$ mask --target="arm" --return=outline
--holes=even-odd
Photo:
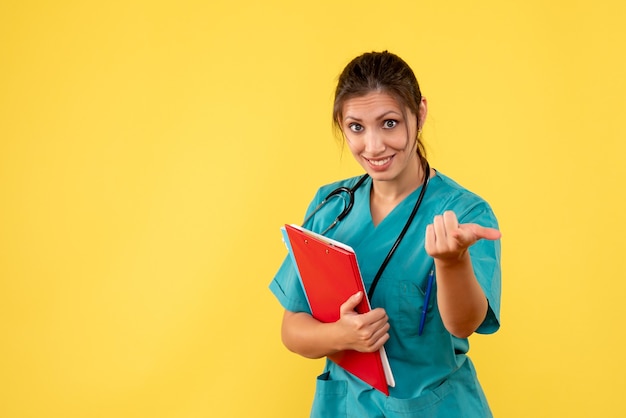
[[[365,352],[373,352],[379,350],[389,338],[388,330],[389,330],[388,318],[384,309],[378,308],[364,314],[359,314],[354,310],[363,297],[363,293],[359,292],[348,299],[340,308],[340,319],[333,323],[323,323],[314,318],[310,314],[303,312],[293,312],[285,310],[282,323],[282,341],[289,350],[308,358],[319,358],[330,355],[343,350],[350,349]]]
[[[465,338],[472,334],[481,324],[487,313],[488,303],[484,293],[474,274],[471,260],[468,248],[480,239],[487,239],[494,240],[500,238],[501,234],[498,230],[491,228],[486,228],[476,224],[459,224],[455,212],[447,211],[442,215],[436,216],[432,224],[427,227],[425,243],[427,253],[435,259],[435,264],[437,280],[437,299],[443,323],[449,332],[459,338]]]

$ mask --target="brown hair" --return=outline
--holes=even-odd
[[[409,108],[418,118],[419,127],[419,108],[422,98],[418,82],[412,70],[406,62],[396,55],[387,51],[375,52],[365,53],[353,59],[344,69],[339,78],[335,93],[333,112],[333,122],[336,129],[341,130],[340,122],[343,106],[346,100],[362,96],[374,91],[384,92],[394,97],[400,104]],[[417,152],[421,160],[425,161],[426,155],[425,148],[419,136],[416,138]]]

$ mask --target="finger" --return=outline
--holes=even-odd
[[[389,327],[387,323],[386,326],[382,328],[378,329],[370,335],[368,339],[361,342],[362,349],[365,351],[369,351],[371,352],[376,351],[381,348],[384,344],[390,337],[388,331]]]
[[[385,324],[388,324],[388,316],[383,308],[377,308],[363,315],[364,317],[364,321],[368,323],[368,325],[374,329],[378,329],[385,326]]]
[[[425,249],[427,253],[427,254],[432,255],[435,249],[435,235],[433,223],[426,226],[425,241]]]
[[[389,333],[385,333],[378,341],[376,345],[375,346],[375,350],[373,351],[377,351],[381,349],[384,345],[390,338],[390,337]]]
[[[363,315],[366,321],[370,323],[375,323],[381,321],[387,321],[388,317],[384,308],[375,308],[364,314]]]
[[[460,229],[457,217],[455,213],[450,210],[448,210],[443,213],[443,219],[444,225],[448,239],[448,245],[453,245],[453,241],[450,240],[450,238],[454,240],[461,247],[465,246],[473,240],[473,235],[470,233],[465,233]]]
[[[340,315],[342,316],[347,313],[351,313],[356,311],[355,310],[356,306],[360,303],[363,297],[363,292],[359,291],[346,300],[340,307]]]
[[[501,232],[494,228],[486,227],[476,224],[466,224],[465,227],[475,235],[476,239],[480,239],[495,240],[501,238]]]
[[[433,226],[435,238],[435,244],[438,249],[443,244],[445,244],[447,237],[447,233],[442,215],[436,215],[433,220]]]
[[[459,228],[459,225],[458,220],[456,215],[453,211],[449,210],[443,213],[443,219],[447,232],[455,230]]]
[[[370,346],[373,351],[378,350],[389,338],[389,326],[387,323],[385,326],[377,330],[374,334],[371,339]]]

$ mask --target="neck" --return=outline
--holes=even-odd
[[[401,176],[392,181],[373,180],[372,194],[371,198],[381,201],[379,202],[395,203],[399,202],[422,185],[424,178],[425,172],[420,159],[416,156],[412,163],[404,171]]]

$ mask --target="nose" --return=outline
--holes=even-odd
[[[385,148],[384,136],[377,130],[369,130],[364,136],[364,140],[365,152],[370,155],[374,156],[384,152]]]

